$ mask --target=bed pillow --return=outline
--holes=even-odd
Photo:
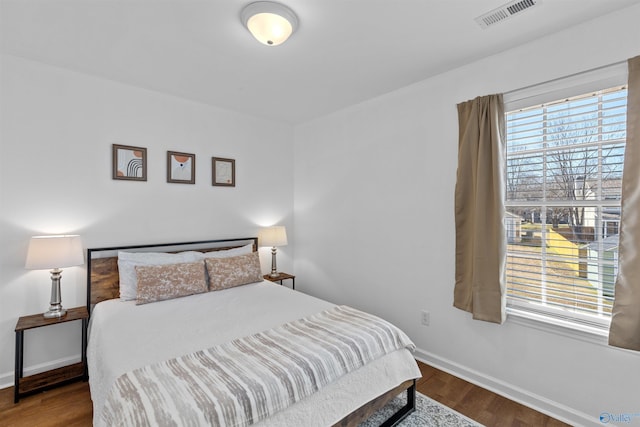
[[[202,293],[207,291],[207,285],[205,275],[205,268],[203,260],[198,262],[174,264],[146,266],[135,266],[138,281],[137,284],[137,290],[136,305],[160,301]]]
[[[251,283],[263,281],[258,252],[252,252],[248,254],[225,258],[209,258],[205,259],[205,263],[209,278],[209,291],[215,291]]]
[[[253,242],[246,245],[241,247],[229,249],[215,251],[211,251],[203,253],[200,253],[201,259],[214,258],[227,258],[247,254],[253,253]]]
[[[174,254],[153,252],[130,252],[118,251],[118,258],[119,282],[121,300],[135,300],[137,297],[137,278],[135,268],[137,266],[161,265],[174,264],[189,262],[194,262],[202,259],[200,252],[192,251],[187,251]]]

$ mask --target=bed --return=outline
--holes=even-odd
[[[359,311],[333,304],[270,282],[257,279],[251,283],[167,299],[145,301],[144,291],[149,280],[164,275],[178,264],[190,268],[204,257],[208,284],[226,284],[226,276],[235,276],[235,272],[228,270],[231,260],[257,258],[257,237],[246,238],[89,249],[87,253],[87,304],[90,314],[89,337],[87,355],[89,380],[94,409],[94,427],[123,423],[122,419],[115,422],[112,417],[130,397],[130,380],[146,370],[154,371],[158,366],[167,365],[167,370],[175,370],[173,362],[201,358],[203,348],[213,353],[228,348],[230,342],[245,344],[263,338],[261,334],[281,332],[283,327],[290,329],[290,325],[311,325],[322,316],[332,316],[338,311],[361,316]],[[420,372],[407,343],[321,386],[316,391],[262,419],[253,420],[252,425],[269,427],[300,426],[356,426],[400,393],[406,393],[406,404],[383,425],[392,426],[413,411],[415,406],[415,380],[420,377]],[[136,264],[138,287],[138,299],[132,298],[131,290],[123,287],[131,270],[127,256],[144,259],[148,255],[168,258],[157,266],[155,258]],[[169,412],[178,411],[192,399],[180,400],[172,387],[166,394],[176,401],[164,407]],[[201,398],[216,405],[222,400],[216,390]],[[253,353],[261,353],[254,357],[267,358],[265,351],[246,351],[248,357]],[[148,388],[145,377],[135,390],[136,396],[140,389]],[[161,388],[169,382],[161,378],[155,386]],[[177,263],[168,259],[174,256],[182,257]],[[166,280],[166,287],[173,287],[172,280]],[[144,425],[144,419],[129,424]],[[206,423],[214,425],[227,423],[216,421]],[[276,361],[280,363],[280,357],[271,357]],[[178,425],[183,424],[177,415]]]

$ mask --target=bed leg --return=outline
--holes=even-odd
[[[415,400],[416,384],[414,379],[413,384],[406,390],[407,394],[407,403],[388,419],[383,423],[382,423],[380,427],[392,427],[401,421],[413,412],[415,411]]]

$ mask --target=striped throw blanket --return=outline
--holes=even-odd
[[[308,396],[340,377],[386,354],[402,348],[414,350],[415,346],[404,333],[389,323],[377,317],[346,306],[339,306],[309,317],[297,320],[263,332],[190,354],[134,370],[119,377],[111,389],[101,415],[105,425],[113,426],[247,426],[264,419]]]

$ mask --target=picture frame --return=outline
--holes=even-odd
[[[212,157],[212,185],[215,186],[235,187],[235,160],[226,158]]]
[[[167,182],[170,183],[195,184],[196,157],[195,154],[171,151],[167,151]]]
[[[112,179],[116,180],[147,181],[147,148],[116,144],[112,144]]]

